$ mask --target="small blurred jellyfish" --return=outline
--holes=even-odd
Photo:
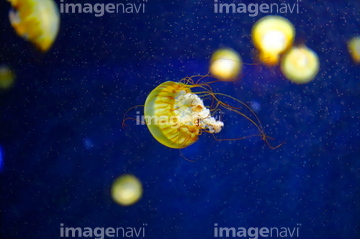
[[[295,34],[295,29],[291,22],[284,18],[283,17],[270,15],[262,18],[255,23],[252,29],[252,40],[254,45],[259,51],[259,60],[265,64],[270,66],[277,65],[279,61],[280,54],[292,46]]]
[[[317,55],[314,51],[310,49],[305,46],[301,46],[297,47],[294,47],[287,52],[282,58],[281,67],[282,72],[286,78],[295,83],[299,84],[303,84],[312,81],[317,74],[319,70],[319,60]]]
[[[85,138],[83,144],[84,142],[84,147],[88,150],[92,148],[93,148],[93,143],[91,139],[89,138]]]
[[[254,100],[250,102],[250,106],[253,111],[257,113],[258,112],[261,110],[261,104],[257,101]]]
[[[1,67],[0,65],[0,89],[8,89],[13,86],[14,81],[15,79],[15,75],[11,69],[7,66],[6,65],[2,65]]]
[[[29,41],[39,48],[40,50],[44,52],[48,50],[56,39],[59,29],[60,19],[60,15],[57,6],[53,0],[8,0],[11,4],[13,8],[9,13],[9,17],[11,24],[15,30],[18,35]]]
[[[228,48],[224,48],[216,51],[213,54],[210,61],[210,73],[216,78],[222,81],[232,81],[236,80],[239,76],[242,68],[242,60],[240,56],[237,52],[232,49]]]
[[[0,147],[0,172],[4,171],[3,170],[4,164],[3,154],[4,156],[3,151],[3,150],[1,146]]]
[[[354,62],[358,64],[360,63],[360,36],[356,36],[351,39],[350,40],[348,43],[348,49],[351,56]]]
[[[129,174],[125,174],[115,179],[112,185],[111,192],[112,197],[115,202],[123,206],[129,206],[135,203],[141,198],[143,191],[141,182],[134,176]]]

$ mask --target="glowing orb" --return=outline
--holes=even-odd
[[[196,85],[188,85],[171,81],[167,81],[156,87],[147,97],[144,108],[145,120],[148,128],[154,138],[159,142],[167,147],[179,149],[187,147],[197,141],[203,129],[211,133],[219,133],[223,125],[223,122],[215,120],[215,118],[211,116],[210,110],[205,107],[200,97],[191,91],[191,87],[196,87]]]
[[[221,80],[222,81],[232,81],[236,80],[240,73],[242,68],[242,60],[239,54],[235,51],[234,50],[225,48],[226,49],[220,49],[214,52],[211,58],[210,69],[210,73],[215,77]]]
[[[1,66],[0,67],[0,89],[6,89],[10,88],[13,84],[15,79],[15,75],[8,66],[3,66],[5,65]]]
[[[51,46],[56,38],[57,34],[58,34],[60,21],[59,12],[57,7],[53,0],[8,0],[11,4],[15,11],[12,9],[9,13],[9,18],[12,25],[18,35],[33,43],[36,46],[42,51],[47,51]]]
[[[349,54],[350,52],[352,58],[355,63],[360,63],[360,36],[356,36],[358,37],[354,37],[348,42],[348,46]]]
[[[143,190],[142,189],[142,184],[135,176],[128,174],[119,177],[113,182],[112,186],[111,193],[113,200],[121,205],[126,206],[127,206],[131,205],[135,203],[141,198]]]
[[[289,48],[290,48],[294,40],[295,30],[291,22],[284,18],[279,16],[274,16],[270,15],[262,18],[256,22],[252,29],[252,39],[255,46],[259,51],[259,57],[260,61],[267,65],[277,65],[279,61],[279,55]]]
[[[315,77],[319,70],[319,60],[317,54],[313,51],[305,46],[301,46],[299,47],[295,47],[291,49],[283,56],[281,64],[281,69],[285,77],[290,80],[296,83],[301,84],[307,83],[311,81]]]

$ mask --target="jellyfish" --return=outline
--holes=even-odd
[[[4,164],[4,157],[3,150],[0,144],[0,172],[4,171],[3,170]]]
[[[198,95],[192,93],[191,88],[189,85],[179,82],[168,81],[161,84],[152,91],[147,98],[145,103],[144,110],[146,124],[149,130],[155,139],[162,144],[168,147],[182,149],[196,142],[201,130],[207,130],[212,133],[216,133],[220,132],[223,125],[223,122],[217,120],[210,115],[210,110],[206,108]]]
[[[128,206],[132,205],[138,201],[141,197],[143,192],[142,185],[139,179],[133,175],[129,174],[125,174],[115,179],[112,185],[111,192],[112,197],[115,202],[123,206]]]
[[[252,29],[252,41],[255,46],[259,51],[259,60],[265,64],[270,66],[277,65],[279,61],[280,54],[290,48],[294,40],[295,30],[291,22],[284,18],[283,17],[270,15],[262,18],[255,23]]]
[[[0,89],[1,89],[5,90],[10,88],[13,86],[15,78],[15,74],[13,72],[8,66],[4,65],[0,66]]]
[[[11,24],[15,30],[18,35],[29,41],[42,51],[45,52],[51,47],[57,36],[59,30],[60,18],[58,9],[56,5],[53,0],[8,0],[11,4],[14,9],[15,10],[11,9],[9,13],[9,17]]]
[[[348,49],[350,54],[352,58],[355,63],[360,63],[360,36],[356,36],[358,37],[353,37],[348,43]]]
[[[210,73],[216,78],[222,81],[233,81],[237,79],[238,78],[242,68],[242,60],[240,56],[237,52],[232,49],[228,48],[224,48],[218,50],[214,52],[211,58],[210,67]]]
[[[224,122],[215,118],[213,114],[221,107],[232,111],[246,118],[257,127],[263,140],[268,143],[267,139],[260,122],[254,111],[244,103],[233,97],[220,93],[213,92],[208,83],[195,83],[191,77],[182,79],[181,82],[167,81],[157,86],[148,96],[145,102],[144,109],[144,115],[146,124],[153,137],[160,143],[170,148],[181,149],[188,147],[197,141],[200,135],[204,132],[215,134],[220,132],[224,126]],[[238,107],[234,107],[223,102],[218,98],[222,96],[229,98],[247,108],[254,116],[256,120],[253,120],[241,112]],[[207,97],[211,97],[215,105],[211,108],[205,107],[202,98]],[[192,91],[197,88],[201,91]]]
[[[319,60],[317,54],[312,50],[305,46],[300,46],[298,47],[294,47],[287,52],[283,57],[281,61],[281,68],[282,72],[286,78],[295,83],[299,84],[303,84],[312,81],[317,74],[319,70]]]

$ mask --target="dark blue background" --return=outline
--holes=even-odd
[[[185,161],[179,151],[164,147],[152,137],[145,126],[137,126],[134,121],[127,121],[128,127],[121,127],[124,114],[131,106],[143,104],[150,91],[159,84],[168,80],[178,81],[183,77],[207,73],[210,54],[220,47],[231,47],[240,53],[246,63],[257,62],[250,34],[252,26],[263,14],[253,17],[243,14],[214,14],[212,1],[164,1],[148,0],[145,14],[107,14],[98,18],[91,14],[63,14],[58,38],[49,52],[43,55],[16,35],[8,20],[9,3],[0,2],[0,63],[10,65],[18,75],[13,89],[0,93],[0,144],[3,150],[3,165],[0,173],[1,187],[1,208],[0,239],[29,238],[59,238],[60,223],[73,227],[139,227],[146,223],[146,238],[213,238],[214,223],[227,227],[295,227],[300,224],[300,238],[360,238],[360,66],[353,64],[345,44],[352,36],[360,34],[360,1],[300,1],[300,14],[282,14],[296,26],[296,44],[304,43],[319,54],[321,69],[314,82],[304,85],[296,85],[284,79],[277,67],[272,69],[259,65],[246,65],[244,71],[248,73],[238,82],[212,84],[214,91],[231,95],[249,104],[253,101],[261,106],[258,114],[267,134],[275,138],[273,145],[286,141],[283,146],[275,150],[269,149],[259,137],[227,142],[216,142],[210,134],[203,134],[197,143],[182,151],[183,156],[196,162]],[[111,184],[116,177],[125,173],[133,173],[143,182],[144,192],[142,199],[132,207],[121,207],[113,202],[110,195]],[[218,137],[239,137],[253,134],[257,130],[249,122],[236,115],[224,112],[225,127]],[[129,113],[134,117],[136,110]]]

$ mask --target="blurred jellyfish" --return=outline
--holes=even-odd
[[[291,81],[298,84],[303,84],[312,81],[317,74],[319,70],[319,60],[317,54],[313,51],[305,46],[300,46],[298,47],[294,47],[287,52],[283,57],[281,63],[281,69],[285,77]]]
[[[141,182],[135,176],[128,174],[126,174],[119,177],[113,182],[111,192],[112,197],[115,202],[123,206],[129,206],[135,203],[141,198],[142,194],[143,191]]]
[[[259,112],[261,109],[261,104],[257,101],[254,100],[250,102],[250,106],[253,111],[255,112]]]
[[[237,52],[232,49],[228,48],[223,48],[225,49],[220,49],[214,52],[211,58],[210,67],[210,73],[216,78],[217,78],[222,81],[232,81],[236,80],[240,73],[242,68],[242,60],[240,56]]]
[[[1,146],[0,147],[0,172],[4,171],[3,170],[4,164],[3,154],[3,150]]]
[[[11,9],[9,13],[9,18],[12,25],[18,35],[24,38],[32,43],[39,48],[43,52],[47,51],[51,46],[56,38],[59,30],[60,18],[59,12],[57,7],[53,0],[8,0],[11,4],[14,9]]]
[[[352,58],[355,63],[360,63],[360,36],[355,36],[357,37],[353,37],[348,43],[348,49],[350,54]]]
[[[86,149],[88,150],[92,148],[93,148],[94,144],[93,146],[93,141],[89,138],[85,137],[87,138],[84,138],[84,142],[83,142]]]
[[[255,23],[252,29],[252,39],[255,46],[259,51],[259,60],[265,64],[270,66],[278,64],[280,54],[284,52],[286,49],[290,48],[294,40],[295,30],[291,22],[284,18],[283,17],[270,15],[262,18]]]
[[[14,81],[15,79],[15,75],[9,67],[5,65],[1,65],[3,66],[0,66],[0,89],[8,89],[13,86]]]

